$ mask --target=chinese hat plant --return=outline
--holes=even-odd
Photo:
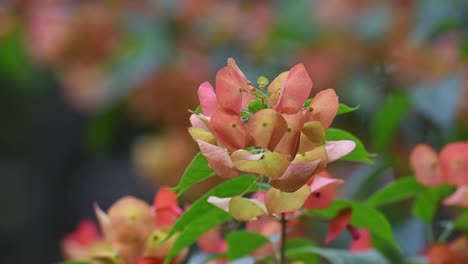
[[[340,104],[334,89],[319,91],[312,99],[308,99],[312,89],[312,81],[303,64],[294,65],[290,70],[278,75],[271,83],[263,76],[257,79],[258,88],[249,80],[232,59],[228,59],[228,64],[216,73],[215,88],[208,82],[201,83],[198,90],[200,105],[190,117],[191,126],[188,131],[200,149],[184,173],[179,184],[172,189],[179,196],[195,184],[216,175],[224,180],[197,200],[180,215],[181,210],[157,210],[164,199],[154,202],[155,213],[148,215],[147,206],[142,201],[135,203],[126,198],[110,208],[107,214],[97,208],[98,218],[106,240],[114,251],[125,259],[125,263],[161,263],[176,263],[184,256],[187,247],[197,244],[203,258],[200,263],[221,263],[241,259],[250,263],[261,261],[268,263],[288,263],[295,260],[313,264],[318,255],[332,261],[343,261],[369,263],[389,263],[374,248],[371,239],[375,236],[396,247],[389,224],[376,209],[350,201],[334,200],[336,187],[345,181],[333,177],[326,169],[328,164],[341,158],[352,161],[369,162],[370,155],[359,140],[346,131],[330,127],[336,115],[357,109]],[[328,225],[327,236],[317,242],[330,243],[348,229],[351,239],[349,249],[343,250],[318,247],[316,242],[304,237],[299,220],[303,216]],[[144,250],[151,238],[148,234],[155,227],[145,222],[162,215],[170,218],[168,229],[153,231],[165,234],[153,241],[154,250]],[[174,204],[175,196],[169,199]],[[141,254],[150,251],[150,256]],[[116,211],[121,217],[115,218]]]
[[[388,222],[375,210],[343,201],[335,205],[333,197],[337,185],[343,183],[325,171],[328,164],[341,158],[354,161],[369,162],[370,155],[359,140],[347,132],[339,129],[329,128],[336,115],[355,110],[339,103],[338,97],[333,89],[321,90],[312,99],[308,99],[312,89],[312,81],[303,65],[299,64],[280,74],[270,83],[263,75],[257,79],[258,88],[249,80],[232,59],[228,59],[228,64],[217,72],[214,86],[208,82],[202,83],[198,90],[200,105],[190,117],[191,126],[188,130],[201,151],[192,161],[175,190],[182,194],[195,183],[216,175],[226,180],[196,201],[178,220],[169,234],[180,234],[166,260],[166,264],[183,248],[193,243],[201,237],[198,243],[201,250],[210,253],[214,264],[248,256],[265,261],[282,262],[298,260],[287,251],[305,241],[311,245],[316,245],[307,239],[301,242],[293,236],[296,220],[302,215],[319,215],[322,221],[336,221],[342,211],[348,212],[342,221],[344,225],[329,225],[330,241],[337,237],[343,230],[348,229],[353,239],[351,248],[366,252],[356,254],[357,259],[368,259],[372,264],[377,259],[387,263],[371,246],[366,222],[359,212],[350,216],[356,207],[376,216],[369,229],[372,234],[384,229],[384,238],[395,246]],[[346,251],[329,251],[315,247],[307,247],[307,255],[329,258],[347,258],[353,254]],[[228,232],[219,226],[233,220],[246,223],[247,230]],[[274,227],[267,232],[261,228],[253,229],[257,222]],[[258,253],[263,252],[270,252],[269,257]],[[208,246],[210,238],[216,246]],[[266,245],[270,245],[271,251],[264,249]]]

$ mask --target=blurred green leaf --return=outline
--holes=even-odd
[[[405,177],[390,183],[377,191],[370,196],[365,203],[368,206],[374,207],[378,207],[389,204],[397,202],[416,196],[420,191],[424,189],[416,180],[414,177]]]
[[[432,189],[428,189],[423,191],[417,196],[412,208],[412,213],[417,217],[423,220],[428,223],[431,223],[437,209],[438,208],[439,198],[436,192],[435,193]]]
[[[241,195],[245,193],[253,192],[258,190],[256,183],[258,177],[250,175],[243,175],[238,177],[228,180],[220,184],[208,192],[196,201],[193,204],[188,210],[184,212],[174,225],[169,233],[168,238],[177,233],[179,234],[164,263],[169,263],[179,252],[193,243],[203,234],[207,231],[216,226],[231,219],[230,214],[214,206],[207,201],[208,197],[212,196],[225,197],[229,197]]]
[[[372,163],[371,159],[374,155],[369,153],[366,149],[361,141],[356,137],[350,133],[346,131],[340,129],[334,128],[329,128],[326,132],[326,141],[351,140],[356,143],[356,148],[350,153],[342,158],[342,160],[354,161],[368,163]]]
[[[285,252],[286,258],[290,260],[297,261],[303,261],[304,263],[313,264],[317,263],[318,259],[316,253],[312,251],[316,246],[314,242],[308,239],[293,239],[291,240],[287,240],[285,246],[286,247]]]
[[[375,115],[371,129],[371,137],[373,140],[373,144],[377,149],[382,151],[388,148],[394,135],[398,128],[401,121],[409,110],[411,106],[410,99],[406,93],[400,92],[389,96]]]
[[[26,52],[22,34],[20,28],[15,28],[17,29],[13,29],[5,35],[0,38],[0,73],[4,74],[8,78],[23,88],[23,87],[31,85],[33,80],[34,71],[31,63]],[[34,88],[38,88],[35,85]]]
[[[378,252],[374,250],[363,252],[357,253],[353,253],[349,251],[345,250],[332,249],[324,248],[315,248],[314,250],[316,254],[328,260],[332,264],[390,264],[390,262],[386,259]]]
[[[208,162],[206,158],[199,152],[193,159],[186,169],[179,183],[173,190],[177,192],[178,196],[182,195],[184,193],[192,186],[197,183],[202,181],[215,175],[214,171],[208,167]]]
[[[461,230],[468,231],[468,210],[466,210],[458,216],[455,220],[454,225],[455,228]]]
[[[359,109],[360,106],[359,105],[354,107],[351,107],[341,103],[340,102],[338,111],[337,115],[339,115],[349,113],[354,111],[358,109]]]
[[[463,59],[464,60],[468,60],[468,37],[465,36],[462,42],[461,47],[461,56]]]
[[[87,122],[85,130],[85,147],[87,151],[93,154],[98,154],[107,153],[111,151],[112,145],[116,137],[119,127],[122,123],[122,116],[123,104],[115,104],[91,117]]]
[[[383,257],[380,253],[374,250],[364,252],[354,253],[347,250],[343,250],[323,248],[319,248],[311,246],[308,246],[300,248],[302,254],[306,253],[319,255],[321,257],[325,259],[332,264],[390,264],[390,262]],[[307,263],[315,263],[313,262],[304,262]]]
[[[257,233],[240,230],[232,232],[227,235],[226,240],[228,247],[227,255],[228,259],[232,260],[248,255],[265,244],[270,242],[265,236]]]
[[[351,220],[350,224],[356,227],[365,228],[369,230],[373,236],[376,236],[383,240],[397,250],[400,251],[400,250],[394,238],[391,227],[384,215],[379,211],[369,206],[352,201],[336,200],[327,209],[319,210],[312,210],[308,212],[313,215],[317,215],[323,217],[327,219],[331,219],[335,217],[342,209],[350,207],[353,211]]]
[[[426,188],[420,191],[415,200],[413,204],[412,211],[413,215],[419,218],[427,223],[431,223],[433,219],[439,205],[440,201],[449,195],[452,191],[452,187],[445,185],[441,185],[433,188]]]

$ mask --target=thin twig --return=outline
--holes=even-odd
[[[280,261],[281,264],[285,264],[286,263],[285,258],[285,251],[286,233],[286,224],[287,222],[285,213],[281,213],[281,236]]]

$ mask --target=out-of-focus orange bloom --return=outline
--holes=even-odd
[[[163,187],[155,194],[153,207],[139,199],[129,196],[120,199],[110,207],[107,213],[102,211],[96,204],[95,211],[104,236],[101,238],[94,223],[85,220],[78,226],[77,230],[63,239],[62,246],[64,257],[69,260],[90,261],[94,264],[110,263],[117,264],[162,263],[176,239],[177,235],[165,240],[174,223],[182,213],[182,209],[178,205],[176,194],[167,187]],[[186,248],[171,262],[172,264],[181,263],[187,254]]]
[[[428,264],[462,264],[459,258],[455,252],[447,245],[441,244],[437,245],[432,245],[429,249],[427,257],[428,259]]]

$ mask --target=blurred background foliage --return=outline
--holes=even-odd
[[[60,260],[59,241],[64,234],[70,232],[82,217],[93,217],[92,204],[97,201],[104,209],[121,196],[131,194],[150,200],[157,186],[166,185],[175,186],[197,149],[187,132],[189,110],[197,107],[196,89],[204,80],[214,81],[215,71],[225,64],[228,57],[233,57],[252,82],[261,74],[270,79],[299,62],[304,63],[315,84],[311,96],[323,89],[335,87],[342,103],[360,107],[358,111],[337,118],[332,126],[348,130],[359,137],[370,151],[376,154],[374,163],[364,165],[342,162],[331,167],[331,173],[347,180],[340,197],[363,199],[388,181],[411,174],[408,164],[408,153],[416,143],[425,142],[439,149],[448,142],[468,139],[468,1],[408,0],[379,1],[367,0],[261,1],[197,0],[109,0],[105,1],[39,0],[2,0],[0,4],[0,200],[3,208],[0,223],[0,263],[47,263]],[[408,218],[410,206],[383,208],[406,255],[416,255],[421,252],[426,234],[421,222]],[[193,200],[215,183],[214,178],[183,196],[186,201]]]

